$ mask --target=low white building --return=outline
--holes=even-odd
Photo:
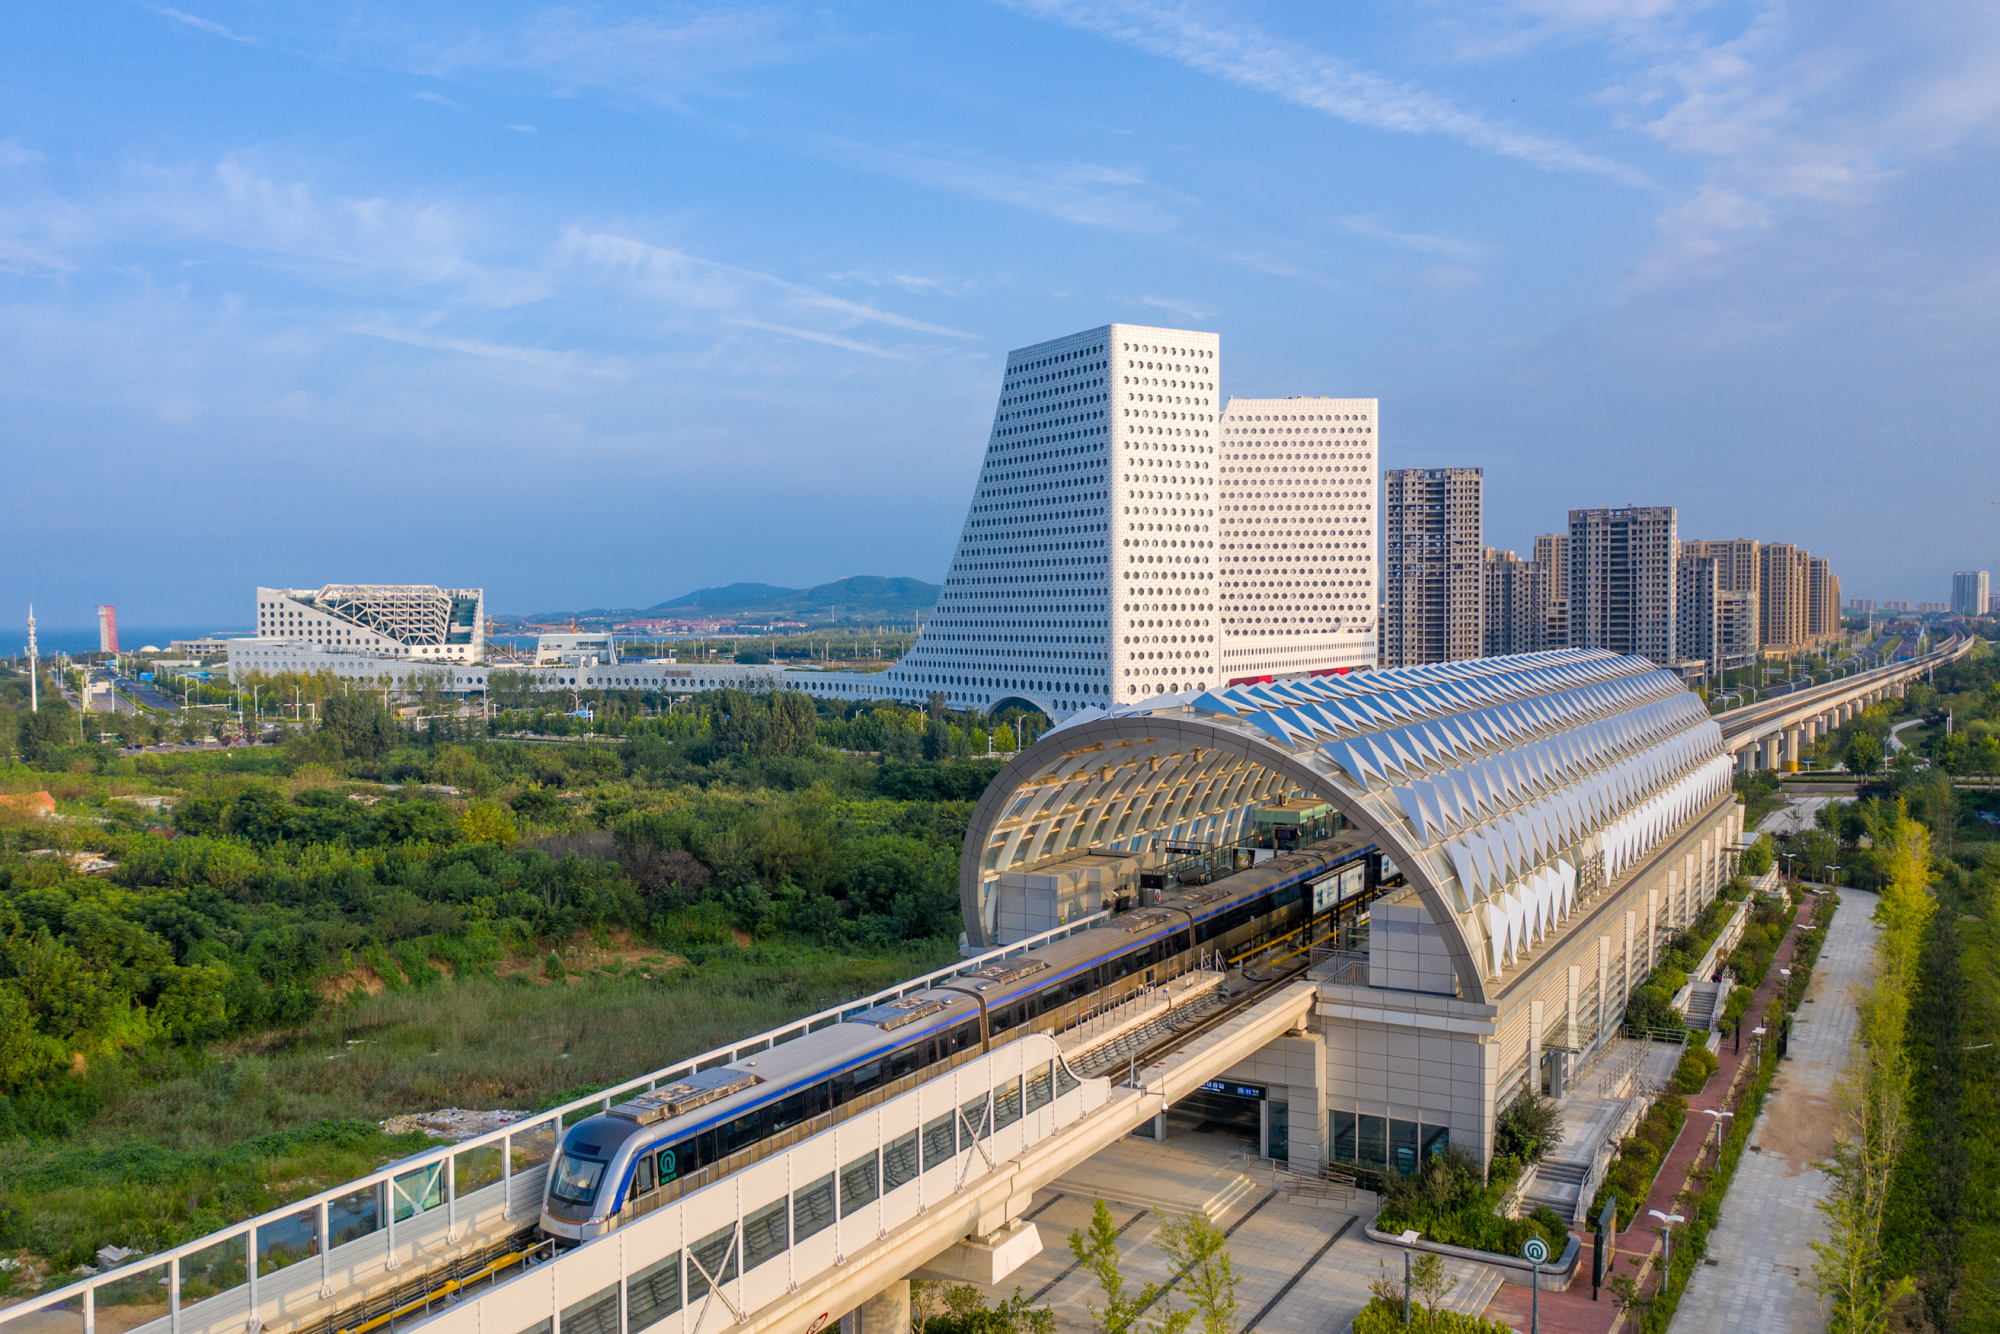
[[[257,588],[257,639],[308,644],[331,650],[437,663],[477,663],[485,657],[483,589],[445,589],[429,585],[328,585],[316,590]]]

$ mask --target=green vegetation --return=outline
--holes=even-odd
[[[1699,1094],[1719,1067],[1719,1058],[1704,1045],[1697,1042],[1689,1042],[1671,1077],[1677,1091],[1685,1095]]]
[[[1495,1158],[1512,1158],[1524,1163],[1540,1162],[1550,1151],[1559,1146],[1563,1138],[1559,1106],[1530,1087],[1525,1089],[1495,1118]]]
[[[1690,983],[1690,971],[1697,968],[1749,889],[1748,882],[1739,877],[1731,881],[1657,957],[1652,971],[1628,997],[1624,1017],[1625,1024],[1635,1031],[1677,1032],[1685,1028],[1685,1018],[1674,1006],[1674,997]]]
[[[1419,1307],[1412,1302],[1412,1323],[1405,1324],[1402,1317],[1402,1303],[1400,1295],[1391,1298],[1375,1295],[1351,1325],[1353,1334],[1394,1334],[1406,1330],[1427,1331],[1431,1334],[1512,1334],[1511,1328],[1500,1321],[1446,1310]]]
[[[1965,849],[1932,867],[1936,910],[1923,926],[1912,982],[1903,1049],[1909,1075],[1909,1129],[1889,1186],[1881,1232],[1884,1274],[1914,1280],[1916,1310],[1928,1329],[1983,1329],[2000,1325],[2000,1203],[1986,1184],[2000,1178],[2000,1089],[1994,1080],[2000,1043],[2000,859],[1983,849]]]
[[[542,1108],[936,967],[956,957],[958,857],[971,807],[999,764],[965,759],[948,714],[890,706],[819,710],[805,696],[721,692],[672,707],[638,696],[597,699],[601,737],[532,745],[487,735],[513,719],[430,717],[415,734],[373,694],[313,680],[298,709],[318,723],[272,747],[133,755],[74,742],[76,718],[45,688],[42,714],[25,712],[25,679],[0,677],[0,735],[20,759],[0,766],[0,794],[50,794],[58,819],[0,803],[0,1243],[62,1273],[108,1243],[148,1251],[317,1190],[418,1148],[374,1129],[386,1116],[447,1106]],[[83,875],[85,852],[114,865]]]
[[[1597,1218],[1607,1198],[1615,1193],[1618,1201],[1618,1228],[1623,1231],[1651,1189],[1654,1179],[1685,1122],[1687,1113],[1685,1099],[1670,1092],[1657,1099],[1628,1138],[1624,1140],[1590,1208],[1590,1217]]]
[[[912,1331],[916,1334],[1054,1334],[1055,1324],[1053,1312],[1047,1308],[1031,1308],[1018,1286],[1011,1298],[993,1307],[988,1307],[979,1289],[970,1285],[954,1285],[922,1279],[911,1281]]]
[[[1536,1209],[1527,1219],[1503,1219],[1496,1209],[1512,1188],[1526,1165],[1521,1160],[1496,1157],[1490,1174],[1483,1174],[1477,1159],[1467,1150],[1455,1145],[1427,1160],[1414,1175],[1386,1177],[1383,1206],[1374,1227],[1379,1231],[1392,1234],[1415,1228],[1432,1242],[1515,1256],[1529,1236],[1540,1232],[1551,1248],[1551,1256],[1559,1256],[1568,1241],[1568,1227],[1558,1215],[1545,1207]]]

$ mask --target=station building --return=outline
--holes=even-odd
[[[1052,914],[1117,910],[1191,867],[1204,877],[1251,859],[1333,838],[1368,847],[1366,912],[1341,915],[1313,956],[1317,1019],[1221,1080],[1283,1105],[1283,1125],[1262,1140],[1289,1155],[1407,1170],[1446,1142],[1492,1157],[1494,1117],[1527,1087],[1559,1096],[1618,1032],[1627,994],[1731,876],[1743,825],[1719,728],[1678,677],[1641,657],[1578,649],[1181,692],[1066,721],[1012,760],[977,803],[963,847],[960,893],[969,946],[992,946],[1028,934]],[[1348,887],[1315,887],[1315,901],[1344,902]]]

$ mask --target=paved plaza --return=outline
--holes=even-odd
[[[1869,980],[1875,936],[1871,918],[1877,896],[1848,888],[1832,924],[1805,1001],[1796,1013],[1789,1059],[1782,1064],[1709,1239],[1708,1254],[1685,1293],[1671,1328],[1672,1334],[1738,1329],[1805,1334],[1827,1329],[1827,1312],[1809,1284],[1814,1256],[1809,1242],[1827,1235],[1816,1206],[1827,1192],[1827,1177],[1814,1166],[1826,1157],[1841,1119],[1833,1088],[1844,1066],[1856,1023],[1853,992]]]
[[[1016,1290],[1053,1310],[1062,1332],[1091,1329],[1087,1306],[1102,1299],[1095,1280],[1078,1267],[1066,1244],[1072,1231],[1088,1229],[1096,1199],[1104,1199],[1120,1229],[1122,1271],[1131,1287],[1170,1279],[1172,1267],[1153,1241],[1162,1222],[1200,1206],[1229,1234],[1228,1250],[1239,1276],[1237,1327],[1276,1334],[1339,1334],[1369,1300],[1369,1283],[1386,1272],[1401,1281],[1403,1251],[1368,1241],[1362,1228],[1378,1206],[1375,1195],[1357,1191],[1351,1198],[1329,1200],[1294,1194],[1250,1148],[1226,1136],[1186,1133],[1158,1143],[1134,1137],[1104,1151],[1036,1196],[1031,1215],[1045,1242],[1042,1254],[987,1293],[989,1303],[1006,1299]],[[1445,1305],[1455,1310],[1479,1311],[1499,1285],[1498,1274],[1474,1262],[1447,1261],[1447,1268],[1460,1282]]]

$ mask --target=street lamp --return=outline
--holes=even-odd
[[[1834,864],[1827,864],[1825,869],[1833,874],[1832,886],[1837,889],[1838,885],[1838,874],[1844,867]]]
[[[1405,1271],[1403,1323],[1407,1327],[1410,1321],[1411,1259],[1413,1243],[1421,1237],[1420,1230],[1410,1229],[1401,1233],[1399,1239],[1405,1249]]]
[[[1723,1120],[1733,1117],[1734,1112],[1708,1109],[1700,1109],[1705,1114],[1715,1118],[1714,1122],[1715,1136],[1714,1134],[1715,1146],[1719,1157],[1722,1144],[1723,1132]]]
[[[1656,1209],[1649,1209],[1648,1214],[1663,1221],[1663,1272],[1662,1283],[1665,1283],[1665,1274],[1671,1268],[1671,1228],[1673,1224],[1685,1222],[1684,1216],[1677,1214],[1668,1214]]]

